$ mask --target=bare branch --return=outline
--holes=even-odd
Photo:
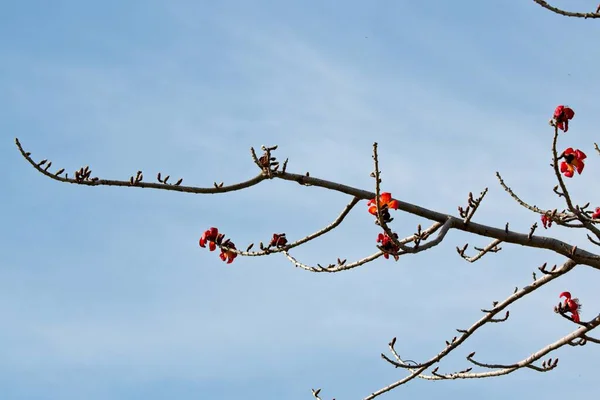
[[[333,222],[321,229],[305,237],[294,242],[281,247],[271,248],[265,248],[264,250],[252,252],[247,250],[247,251],[234,250],[237,255],[254,257],[255,256],[263,256],[275,253],[283,252],[299,246],[325,234],[339,226],[347,216],[353,208],[361,199],[354,197],[345,207],[343,210]]]
[[[529,210],[544,215],[545,211],[541,209],[534,205],[534,206],[530,205],[524,201],[518,196],[514,192],[504,181],[502,177],[499,172],[496,172],[496,176],[500,184],[509,195],[519,204],[525,208]]]
[[[531,285],[527,286],[522,289],[517,291],[503,301],[495,304],[493,310],[484,310],[489,312],[469,328],[465,330],[461,330],[462,335],[451,342],[439,353],[427,361],[423,363],[411,365],[404,363],[394,361],[382,354],[382,357],[393,365],[399,367],[411,370],[411,374],[404,378],[373,393],[369,396],[365,397],[365,400],[370,400],[397,387],[406,383],[423,373],[429,367],[438,362],[463,343],[476,331],[481,327],[493,320],[496,315],[514,302],[573,269],[577,264],[571,260],[567,260],[561,267],[557,269],[555,274],[550,275],[546,275],[535,281]],[[465,374],[455,374],[450,377],[448,376],[443,379],[449,379],[466,378]],[[485,377],[485,375],[471,377]],[[600,325],[600,316],[598,322]],[[540,357],[546,354],[545,352]]]
[[[588,19],[586,18],[600,18],[600,5],[594,13],[587,13],[571,12],[560,9],[556,7],[552,6],[545,1],[541,0],[532,0],[541,6],[546,9],[563,16]]]
[[[141,171],[134,177],[128,181],[110,180],[91,177],[91,170],[87,167],[76,171],[75,178],[64,177],[60,176],[65,169],[60,169],[57,173],[53,174],[41,167],[44,163],[37,163],[31,158],[30,154],[24,151],[18,139],[16,137],[15,142],[23,157],[38,171],[44,175],[56,181],[87,186],[112,186],[131,187],[148,188],[189,193],[200,194],[208,194],[223,193],[241,190],[256,185],[267,178],[262,174],[243,182],[231,185],[206,188],[187,186],[182,186],[180,181],[174,184],[141,182],[142,177]]]
[[[324,267],[319,264],[315,267],[316,266],[310,266],[300,262],[284,250],[283,253],[295,266],[311,272],[327,272],[331,273],[343,271],[355,268],[368,263],[382,256],[385,253],[381,251],[357,261],[349,264],[343,263],[338,261],[338,264],[330,264]]]
[[[462,258],[471,263],[472,263],[478,260],[486,254],[490,252],[495,253],[501,250],[502,248],[497,246],[503,241],[496,239],[484,248],[474,247],[479,253],[472,257],[466,256],[465,252],[469,244],[467,244],[462,248],[456,247],[457,251]]]

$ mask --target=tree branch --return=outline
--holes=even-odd
[[[594,13],[587,13],[571,12],[560,9],[556,7],[552,6],[545,1],[541,0],[532,0],[541,6],[546,9],[563,16],[588,19],[586,18],[600,18],[600,5]]]

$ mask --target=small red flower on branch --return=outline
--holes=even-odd
[[[377,239],[377,243],[381,243],[380,247],[384,252],[383,257],[389,260],[389,253],[393,253],[392,255],[396,261],[399,259],[399,255],[396,254],[400,249],[394,242],[392,238],[386,233],[380,233]],[[399,236],[395,233],[393,235],[396,240]]]
[[[220,256],[221,260],[228,262],[226,263],[228,264],[232,263],[237,256],[237,253],[234,251],[236,248],[235,244],[228,239],[222,243],[221,244],[221,251]]]
[[[218,229],[214,227],[209,228],[211,229],[206,230],[200,239],[199,242],[200,247],[206,247],[206,243],[209,242],[209,251],[214,251],[216,248],[216,244],[221,242],[225,235],[219,233]]]
[[[569,106],[560,105],[556,107],[554,114],[554,120],[557,127],[567,133],[569,127],[568,126],[568,121],[572,119],[575,113]]]
[[[565,297],[565,300],[561,307],[562,307],[563,312],[571,312],[573,321],[579,323],[580,321],[579,311],[581,310],[581,304],[577,298],[572,298],[572,297],[570,292],[562,292],[559,296],[560,298]]]
[[[281,247],[285,246],[288,243],[285,232],[280,234],[274,234],[270,243],[269,246],[274,247]]]
[[[223,261],[227,261],[228,264],[232,262],[237,257],[237,253],[235,251],[231,251],[236,249],[235,245],[230,239],[224,240],[224,234],[219,233],[218,228],[212,227],[204,232],[199,241],[199,246],[205,249],[207,242],[210,251],[214,251],[218,245],[221,249],[220,257]]]
[[[388,210],[391,209],[397,210],[399,206],[398,200],[393,199],[391,193],[385,192],[380,194],[379,199],[379,207],[381,211],[383,221],[387,222],[392,221]],[[377,206],[376,199],[374,198],[369,201],[367,205],[369,206],[368,212],[373,215],[377,215]]]
[[[552,219],[548,216],[544,214],[544,215],[541,216],[541,219],[544,229],[546,229],[552,226]]]
[[[596,208],[594,213],[592,214],[592,218],[595,219],[600,219],[600,207]]]
[[[564,158],[566,160],[562,162],[561,161],[560,170],[565,176],[571,178],[576,170],[578,174],[581,174],[583,170],[585,165],[583,160],[588,157],[579,149],[575,150],[572,148],[567,148],[558,159]]]

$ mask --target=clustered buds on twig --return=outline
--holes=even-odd
[[[481,202],[487,193],[488,189],[489,188],[485,188],[480,194],[479,198],[474,198],[472,192],[469,192],[468,199],[468,204],[466,208],[459,206],[458,209],[460,216],[464,219],[463,223],[468,224],[471,219],[481,203]]]
[[[170,177],[170,175],[167,175],[163,180],[160,172],[158,172],[157,177],[158,182],[159,182],[166,185],[169,184],[168,181]],[[178,186],[182,184],[183,178],[181,178],[173,184],[171,185]],[[223,185],[221,182],[221,186]],[[216,186],[216,183],[215,184]]]
[[[74,178],[77,183],[81,183],[81,182],[90,180],[91,181],[96,181],[99,179],[96,177],[90,178],[91,174],[91,169],[89,169],[89,166],[85,166],[76,171],[75,172],[75,178]]]

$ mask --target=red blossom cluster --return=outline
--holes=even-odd
[[[288,242],[285,233],[278,234],[274,233],[272,238],[269,244],[270,247],[284,247]]]
[[[379,199],[375,198],[371,199],[367,204],[369,207],[368,212],[373,215],[377,215],[377,203],[378,203],[381,215],[381,219],[386,223],[392,220],[389,209],[397,210],[399,206],[399,200],[393,199],[391,193],[387,192],[380,193]],[[400,258],[396,253],[401,249],[395,244],[393,239],[386,233],[379,233],[377,239],[377,243],[380,243],[380,247],[384,252],[384,257],[389,260],[390,252],[396,261]],[[399,236],[395,233],[393,235],[396,240]]]
[[[218,228],[212,227],[204,232],[199,241],[199,246],[205,248],[207,243],[208,243],[210,251],[214,251],[218,245],[221,249],[220,258],[228,264],[232,263],[237,256],[235,244],[229,239],[224,240],[224,234],[219,233]]]
[[[399,259],[399,255],[395,253],[397,253],[400,249],[395,243],[393,239],[386,233],[380,233],[377,239],[377,243],[381,243],[380,246],[384,253],[384,258],[389,259],[390,252],[396,261]],[[398,239],[398,235],[395,233],[393,233],[394,239]]]
[[[397,210],[399,206],[398,200],[393,199],[391,193],[385,192],[380,194],[379,199],[379,206],[381,213],[381,217],[384,222],[391,222],[391,217],[388,210],[391,209]],[[367,204],[369,207],[368,212],[373,215],[377,215],[377,203],[376,198],[372,198]]]

